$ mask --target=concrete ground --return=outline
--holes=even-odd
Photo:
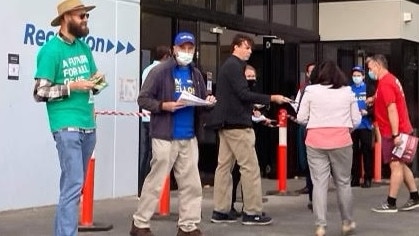
[[[301,236],[314,235],[314,219],[312,213],[306,208],[308,195],[290,196],[264,196],[269,200],[264,205],[264,211],[274,219],[274,224],[267,226],[243,226],[240,222],[229,224],[214,224],[210,222],[213,203],[212,198],[213,187],[204,188],[204,198],[202,208],[203,219],[200,227],[206,236],[258,236]],[[382,202],[386,199],[388,185],[376,185],[369,189],[353,188],[354,200],[354,216],[357,223],[357,235],[368,236],[419,236],[419,209],[407,212],[380,214],[371,212],[370,208]],[[52,226],[54,211],[54,206],[43,207],[13,211],[0,212],[0,236],[41,236],[52,235]],[[81,232],[79,236],[128,236],[131,223],[132,215],[136,208],[137,202],[137,196],[132,196],[123,198],[94,201],[94,220],[96,225],[113,225],[113,229],[109,231],[95,232]],[[177,191],[171,191],[171,215],[166,217],[156,216],[152,222],[152,230],[156,236],[176,235],[177,205]],[[336,202],[336,193],[331,185],[328,199],[329,205],[327,236],[340,235],[341,222]],[[302,179],[292,179],[287,181],[287,189],[291,191],[302,188],[306,182]],[[276,181],[263,179],[264,193],[269,190],[275,190]],[[408,199],[408,191],[402,186],[398,200],[399,207]],[[241,209],[241,203],[237,203],[236,209]]]

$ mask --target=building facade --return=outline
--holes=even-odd
[[[334,1],[324,0],[320,2],[319,11],[319,32],[321,37],[321,41],[319,45],[319,59],[331,59],[337,61],[339,65],[349,76],[351,69],[354,65],[365,65],[365,58],[377,53],[386,55],[389,65],[389,70],[397,76],[403,86],[409,111],[409,115],[413,126],[417,131],[419,124],[419,107],[418,103],[419,97],[418,83],[419,79],[418,63],[419,51],[419,1],[395,0],[341,1]],[[413,168],[416,176],[418,173],[418,165],[415,161]]]
[[[248,34],[255,39],[255,45],[251,59],[247,62],[257,69],[258,79],[258,86],[261,92],[268,93],[279,93],[292,97],[296,95],[299,81],[305,64],[316,60],[317,50],[316,46],[319,40],[318,27],[318,1],[314,0],[141,0],[141,46],[142,52],[141,67],[143,68],[149,64],[153,56],[151,50],[159,44],[172,45],[173,36],[178,32],[187,30],[195,34],[197,38],[196,64],[202,71],[206,78],[211,77],[214,91],[217,83],[217,70],[224,60],[230,53],[230,43],[236,33]],[[257,135],[257,144],[259,151],[259,157],[267,161],[262,168],[267,176],[276,177],[276,149],[278,141],[278,129],[262,128]],[[202,172],[214,173],[217,161],[216,135],[208,131],[200,144],[200,168]],[[289,166],[290,176],[297,174],[296,162],[295,133],[294,135],[295,124],[290,124],[288,138],[290,147],[288,153],[290,157]],[[268,111],[270,118],[277,119],[278,109],[284,108],[292,112],[289,106],[274,106]]]

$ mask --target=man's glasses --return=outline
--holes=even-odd
[[[84,20],[85,18],[88,19],[90,15],[88,14],[90,13],[80,13],[82,14],[78,14],[78,15],[80,19],[80,20]],[[76,15],[75,13],[74,15]]]

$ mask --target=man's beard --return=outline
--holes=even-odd
[[[81,38],[87,36],[89,33],[89,28],[87,26],[83,29],[81,25],[79,25],[72,21],[70,21],[67,26],[68,28],[68,32],[72,35],[77,38]]]

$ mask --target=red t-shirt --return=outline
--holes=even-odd
[[[404,92],[399,80],[395,76],[390,73],[385,74],[378,82],[376,93],[376,97],[374,105],[375,118],[377,122],[380,132],[383,137],[391,137],[392,133],[390,124],[388,116],[388,111],[387,107],[392,103],[395,103],[397,108],[399,119],[399,128],[398,132],[405,133],[411,133],[413,130],[408,114],[407,106],[406,104]]]

